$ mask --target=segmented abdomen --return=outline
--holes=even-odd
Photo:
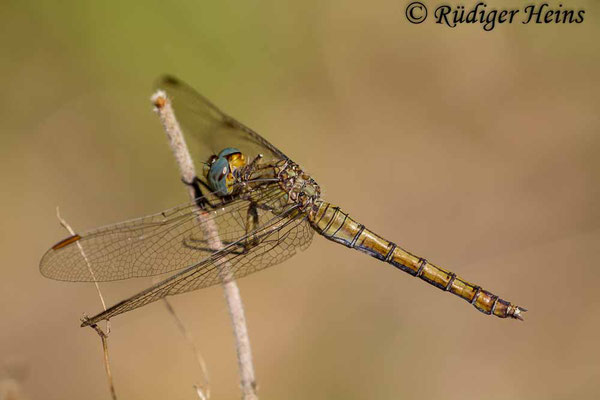
[[[311,215],[311,225],[322,235],[331,240],[366,253],[373,257],[386,262],[434,286],[459,296],[473,305],[480,311],[488,315],[492,314],[501,318],[511,317],[522,320],[522,313],[525,309],[510,303],[487,291],[460,278],[454,273],[438,267],[430,263],[425,259],[414,255],[393,243],[386,240],[374,233],[352,219],[338,207],[325,202],[317,205],[318,209]]]

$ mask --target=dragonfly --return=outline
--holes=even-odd
[[[193,136],[200,145],[200,155],[205,161],[202,176],[187,184],[192,185],[196,194],[195,200],[162,212],[72,235],[52,246],[43,256],[40,263],[41,275],[55,280],[79,282],[101,282],[164,275],[162,280],[142,291],[83,321],[82,326],[92,325],[166,297],[230,281],[281,263],[310,245],[315,232],[329,240],[366,254],[465,300],[485,315],[522,320],[526,309],[503,299],[408,251],[368,229],[339,207],[322,199],[320,185],[301,167],[263,137],[224,112],[189,86],[175,78],[166,76],[159,81],[158,87],[165,91],[173,105],[177,119],[186,133]]]

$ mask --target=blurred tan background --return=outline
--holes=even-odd
[[[281,265],[239,281],[245,303],[261,399],[593,399],[600,393],[599,294],[600,188],[600,30],[598,1],[564,0],[565,7],[586,8],[585,22],[578,25],[505,25],[485,33],[478,24],[452,29],[433,24],[410,25],[404,18],[405,1],[337,1],[181,2],[47,2],[3,1],[0,6],[1,84],[0,178],[2,183],[0,310],[0,382],[17,387],[26,399],[109,399],[98,336],[92,331],[79,328],[79,317],[102,309],[92,284],[61,283],[42,278],[37,265],[44,251],[66,234],[55,219],[55,206],[78,231],[158,211],[187,200],[163,132],[149,102],[153,82],[161,73],[170,72],[191,84],[231,114],[258,131],[306,168],[322,186],[325,199],[338,204],[377,233],[529,310],[524,323],[483,316],[470,305],[374,259],[317,237],[309,249]],[[110,347],[115,384],[120,399],[195,399],[192,385],[201,381],[194,357],[161,302],[113,319]],[[217,287],[171,298],[209,365],[212,399],[239,399],[236,358],[222,290]],[[111,304],[149,284],[143,280],[101,285]],[[520,5],[520,1],[489,1],[489,7]]]

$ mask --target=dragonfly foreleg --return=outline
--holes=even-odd
[[[259,222],[258,207],[260,207],[257,203],[251,202],[246,215],[245,234],[239,241],[221,241],[225,247],[238,247],[238,249],[231,249],[229,253],[240,255],[247,253],[252,248],[259,244],[259,239],[256,232]],[[207,240],[191,236],[183,239],[183,246],[190,249],[206,252],[215,252],[208,244]]]
[[[200,184],[204,186],[210,193],[210,189],[206,183],[205,183],[196,176],[195,176],[192,182],[188,182],[183,178],[181,179],[184,184],[191,187],[194,192],[194,200],[196,204],[200,209],[205,210],[209,207],[213,210],[215,208],[209,201],[203,193],[200,187]]]
[[[201,185],[206,189],[208,193],[211,193],[211,189],[209,185],[196,176],[191,183],[185,181],[182,177],[182,182],[186,185],[192,187],[194,191],[195,202],[198,207],[203,210],[215,210],[230,202],[234,200],[234,197],[232,195],[220,197],[220,201],[215,202],[211,202],[208,198],[203,192],[200,186]]]
[[[255,233],[251,235],[251,232],[255,231],[258,225],[259,221],[257,206],[256,202],[251,202],[247,212],[246,221],[246,240],[245,245],[246,251],[258,244],[258,238]]]
[[[254,168],[257,163],[263,158],[263,154],[258,154],[249,164],[248,162],[248,167],[250,168]]]
[[[206,252],[215,252],[215,250],[208,246],[208,242],[207,240],[192,237],[183,239],[183,246],[190,249],[195,250]],[[240,255],[245,254],[247,251],[244,243],[239,243],[228,241],[222,241],[223,245],[227,247],[230,246],[239,246],[242,248],[239,250],[231,250],[230,253]]]

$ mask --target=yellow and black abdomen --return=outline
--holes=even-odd
[[[330,240],[358,250],[378,259],[388,263],[442,290],[450,292],[462,298],[472,304],[480,311],[488,315],[492,314],[501,318],[511,317],[522,320],[521,313],[526,310],[510,303],[487,291],[456,276],[456,274],[438,267],[430,263],[425,259],[414,255],[393,243],[382,238],[351,218],[338,207],[326,202],[320,202],[315,212],[311,215],[310,222],[317,232]]]

